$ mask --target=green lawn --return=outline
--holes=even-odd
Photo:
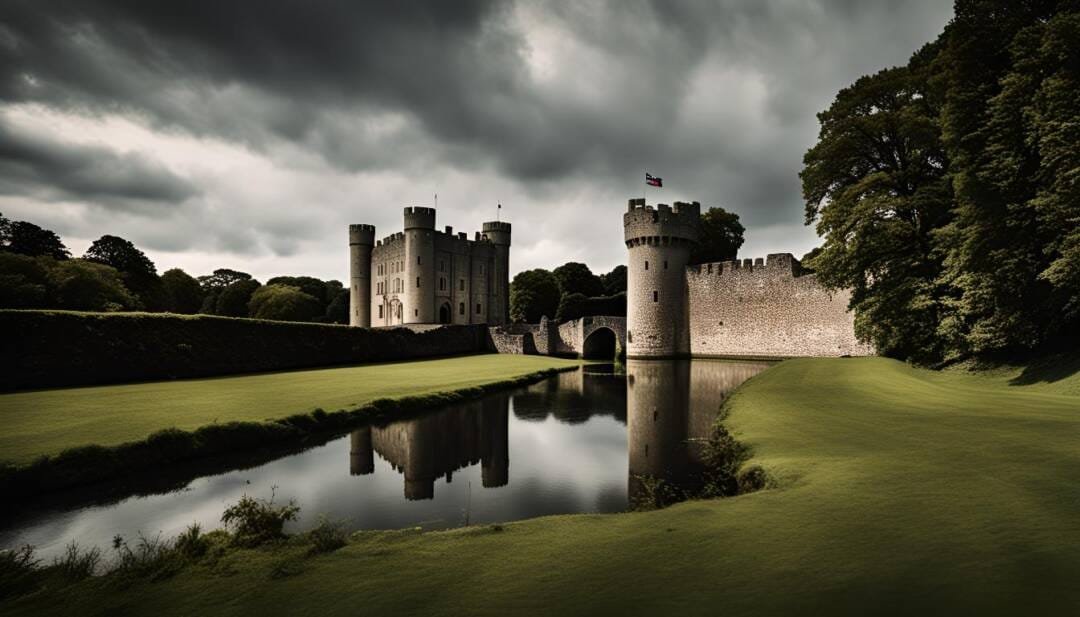
[[[734,395],[728,425],[755,450],[753,460],[772,472],[780,482],[777,488],[726,500],[686,503],[655,513],[550,517],[508,525],[500,532],[485,528],[425,533],[366,533],[332,555],[303,560],[299,574],[273,580],[268,572],[286,554],[284,549],[236,552],[218,564],[216,574],[200,564],[166,581],[140,584],[121,590],[93,580],[59,594],[44,594],[11,605],[12,614],[53,614],[77,605],[83,614],[223,615],[263,614],[364,615],[697,615],[1011,615],[1078,614],[1080,602],[1080,397],[1073,395],[1079,374],[1055,383],[1012,387],[1006,374],[986,376],[920,371],[886,359],[793,359],[756,376]]]
[[[212,378],[0,394],[0,459],[23,464],[42,454],[54,454],[71,447],[90,444],[111,445],[142,439],[158,430],[171,427],[190,430],[215,422],[250,421],[279,418],[321,407],[328,411],[356,407],[377,398],[406,396],[453,390],[505,380],[536,371],[578,363],[577,361],[535,356],[488,355]]]

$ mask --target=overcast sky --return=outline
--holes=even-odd
[[[621,216],[628,198],[642,195],[645,170],[664,178],[665,188],[648,192],[649,203],[693,200],[738,212],[747,230],[741,258],[789,251],[799,256],[817,243],[803,221],[798,175],[802,156],[817,137],[816,113],[828,106],[837,91],[862,75],[902,62],[939,33],[952,13],[949,0],[717,0],[710,2],[612,2],[332,1],[259,2],[199,1],[4,0],[0,5],[0,213],[56,230],[77,256],[103,233],[134,240],[163,270],[177,266],[197,276],[220,266],[247,271],[264,280],[280,273],[346,279],[348,223],[375,223],[379,238],[400,230],[402,206],[430,204],[438,192],[438,225],[472,233],[503,204],[502,218],[513,223],[512,271],[582,260],[599,273],[623,262]]]

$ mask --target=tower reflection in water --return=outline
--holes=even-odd
[[[483,488],[503,487],[509,483],[509,412],[512,398],[516,420],[536,423],[552,416],[561,424],[581,424],[595,416],[606,415],[627,426],[628,504],[638,504],[646,491],[642,478],[661,480],[671,486],[692,491],[703,470],[701,440],[707,439],[722,403],[739,384],[768,367],[769,363],[702,360],[628,360],[625,365],[625,381],[608,366],[563,373],[513,393],[495,393],[484,398],[384,426],[368,426],[350,433],[350,473],[355,476],[375,473],[375,453],[390,463],[393,469],[404,476],[404,497],[409,500],[433,499],[438,478],[451,482],[455,471],[480,463]]]
[[[629,475],[628,499],[631,506],[656,500],[657,496],[651,493],[657,480],[682,492],[692,492],[699,487],[704,469],[702,442],[708,438],[722,404],[734,389],[751,377],[768,367],[769,363],[708,360],[627,360],[626,370]]]
[[[480,463],[483,488],[491,488],[507,485],[509,478],[508,417],[510,395],[497,393],[475,402],[458,405],[422,416],[384,426],[370,426],[352,431],[350,438],[350,472],[353,476],[374,473],[374,456],[376,452],[404,476],[404,497],[409,500],[430,499],[434,497],[434,487],[437,479],[444,476],[450,483],[454,471]]]

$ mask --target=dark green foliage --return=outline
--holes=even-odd
[[[586,264],[575,262],[569,262],[556,268],[552,272],[558,284],[560,295],[581,294],[587,297],[601,296],[604,292],[604,286],[599,277],[592,273]]]
[[[327,306],[324,314],[323,323],[346,324],[349,322],[350,294],[348,289],[341,288],[335,294]],[[337,283],[337,281],[331,281],[331,283]]]
[[[176,268],[167,271],[160,277],[166,301],[166,309],[170,312],[182,314],[193,314],[198,312],[202,305],[204,293],[198,281],[180,269]]]
[[[50,306],[71,310],[102,311],[114,311],[131,310],[137,307],[138,301],[128,290],[120,274],[113,267],[80,259],[72,259],[55,262],[49,273],[48,283],[51,297]]]
[[[709,263],[732,260],[736,257],[738,250],[744,242],[744,226],[740,223],[738,214],[727,211],[719,207],[713,207],[702,213],[699,228],[699,242],[693,249],[690,260],[690,264]]]
[[[35,558],[35,548],[30,545],[25,545],[18,549],[8,550],[0,550],[0,601],[23,595],[37,589],[40,584],[38,567],[41,561]]]
[[[239,281],[248,280],[252,278],[250,274],[229,269],[221,268],[213,271],[213,274],[200,276],[198,278],[201,286],[208,292],[214,290],[221,290]]]
[[[0,308],[45,308],[49,307],[48,288],[48,269],[42,260],[12,253],[0,252]]]
[[[1076,43],[1080,28],[1080,10],[1076,2],[989,2],[985,0],[962,0],[956,4],[957,16],[944,35],[945,45],[938,63],[948,86],[943,114],[943,136],[952,158],[956,192],[955,220],[941,234],[946,257],[942,280],[956,296],[939,332],[949,345],[949,357],[1034,349],[1076,329],[1080,299],[1077,246],[1080,223],[1080,191],[1076,183],[1080,110],[1075,91],[1080,82],[1080,54]]]
[[[358,329],[339,326],[197,316],[135,313],[100,314],[39,311],[0,311],[0,330],[5,333],[5,353],[0,354],[0,390],[112,383],[142,380],[192,377],[465,354],[486,351],[486,330],[481,326],[453,326],[422,332],[400,329]],[[78,259],[57,264],[87,263]],[[107,268],[96,264],[86,264],[96,268]]]
[[[324,305],[318,298],[303,291],[299,288],[278,284],[269,284],[254,291],[248,304],[248,313],[252,318],[286,321],[312,321],[324,313]],[[320,282],[320,292],[322,287]]]
[[[911,66],[886,70],[860,80],[840,92],[832,106],[820,114],[821,130],[818,143],[805,155],[802,174],[807,223],[815,222],[824,242],[810,264],[826,286],[852,289],[851,307],[857,312],[856,332],[863,340],[871,340],[881,353],[923,361],[936,361],[942,350],[933,333],[940,319],[944,291],[934,281],[941,268],[941,255],[934,249],[932,233],[948,221],[952,195],[945,170],[947,165],[936,120],[940,105],[929,87],[928,59],[934,57],[932,47],[913,58]]]
[[[621,293],[627,292],[627,267],[624,265],[617,265],[611,272],[600,275],[601,281],[603,285],[605,295],[612,296]]]
[[[41,256],[61,260],[70,258],[70,253],[57,234],[51,231],[25,221],[11,221],[0,215],[0,252],[4,252],[35,257]]]
[[[192,523],[174,540],[174,549],[185,558],[191,560],[197,559],[205,555],[209,547],[209,542],[205,535],[201,534],[201,526],[197,523]]]
[[[311,553],[326,553],[334,551],[344,546],[347,541],[347,535],[343,522],[330,520],[322,514],[316,526],[309,531],[307,535],[312,544]]]
[[[819,115],[822,129],[818,144],[807,153],[802,176],[808,223],[815,221],[825,243],[809,265],[828,286],[852,288],[857,333],[887,354],[924,363],[1037,349],[1075,339],[1080,323],[1080,167],[1080,103],[1076,94],[1080,85],[1080,4],[1074,1],[959,0],[955,17],[940,38],[915,54],[907,65],[862,78],[839,94],[830,109]]]
[[[260,287],[260,283],[253,279],[244,279],[231,284],[216,294],[216,302],[212,314],[231,317],[248,317],[248,305],[255,291]]]
[[[296,288],[305,293],[317,299],[323,307],[327,304],[341,287],[340,282],[332,281],[337,284],[336,289],[331,290],[329,283],[313,277],[303,276],[280,276],[272,278],[266,282],[266,286],[277,285]]]
[[[575,293],[562,296],[556,315],[556,320],[562,322],[576,319],[586,316],[626,316],[626,293],[621,293],[606,297],[585,297],[584,295]]]
[[[274,505],[274,493],[269,500],[258,499],[245,495],[236,503],[226,508],[221,519],[225,527],[232,531],[234,545],[250,547],[257,546],[285,537],[284,526],[287,522],[293,521],[297,518],[300,508],[292,501],[282,505]]]
[[[515,322],[538,323],[543,315],[553,319],[558,308],[560,293],[559,283],[552,272],[542,269],[535,269],[521,272],[516,275],[511,283],[510,296],[510,319]]]
[[[83,259],[109,266],[120,272],[125,286],[139,299],[140,308],[153,311],[165,310],[167,301],[165,293],[153,262],[130,241],[116,236],[105,235],[93,242]]]

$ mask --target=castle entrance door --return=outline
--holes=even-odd
[[[451,324],[451,308],[449,303],[444,303],[440,306],[439,313],[439,323],[444,324]]]

